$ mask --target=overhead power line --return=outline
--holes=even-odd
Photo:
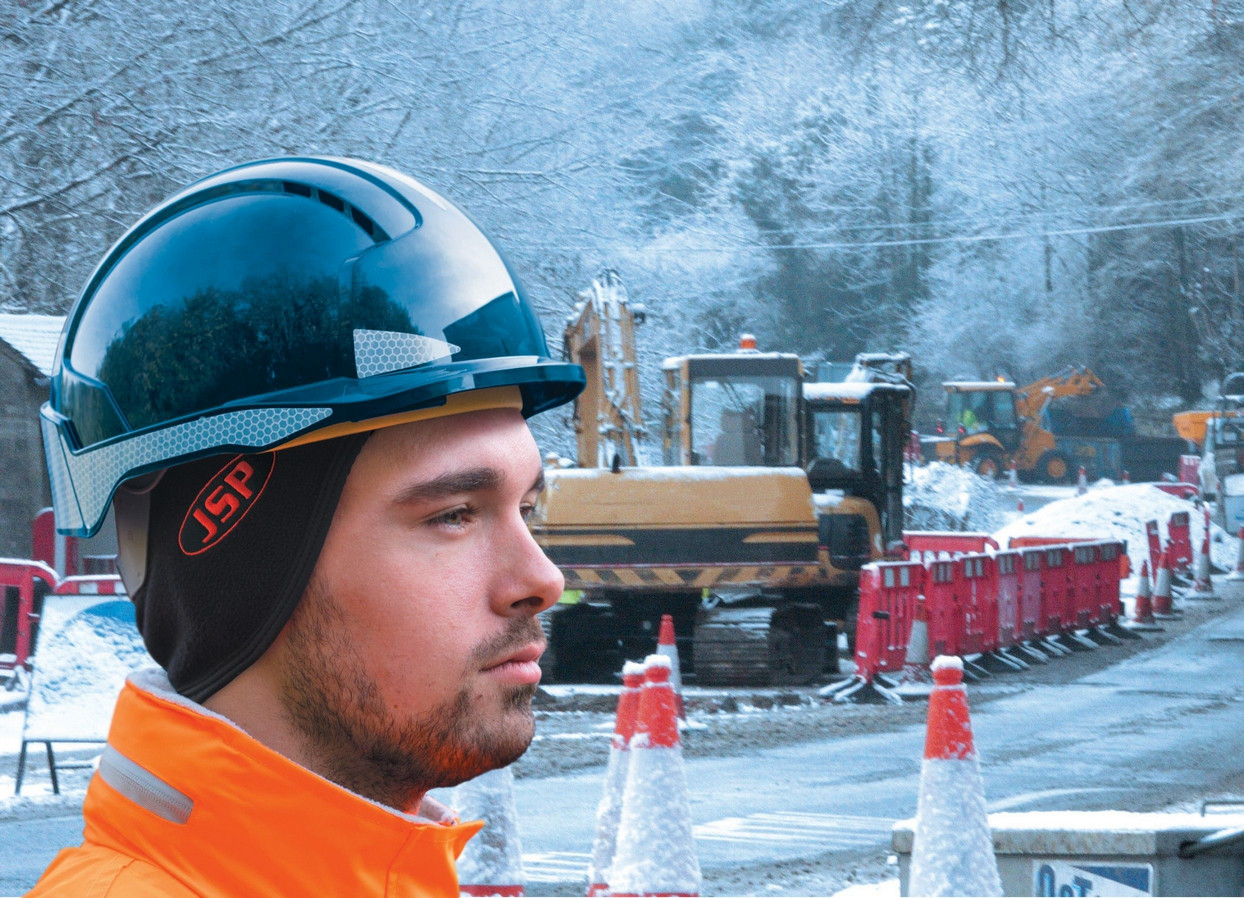
[[[1019,231],[979,234],[964,234],[936,237],[867,241],[810,242],[786,244],[768,244],[752,242],[742,242],[719,246],[691,246],[683,245],[666,249],[649,247],[644,247],[642,252],[655,254],[728,253],[744,251],[757,251],[776,252],[797,250],[832,249],[851,250],[925,245],[978,243],[1037,239],[1184,226],[1189,225],[1244,219],[1244,211],[1196,217],[1107,225],[1052,229],[1033,232]],[[542,244],[527,244],[528,248],[567,251],[595,251],[601,247]]]

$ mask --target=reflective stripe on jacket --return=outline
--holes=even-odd
[[[426,798],[417,817],[393,811],[329,782],[255,741],[230,722],[174,693],[160,671],[145,671],[130,678],[117,701],[106,750],[86,793],[84,845],[60,852],[29,896],[201,896],[205,898],[255,896],[384,896],[392,898],[459,895],[454,860],[482,823],[458,824],[448,809]]]

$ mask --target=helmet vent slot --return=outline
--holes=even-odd
[[[345,204],[343,200],[336,196],[321,190],[318,193],[318,198],[320,202],[339,212],[344,212],[345,208]]]
[[[355,223],[361,227],[371,237],[381,240],[386,239],[386,237],[376,224],[367,216],[355,207],[350,206],[350,214]]]
[[[290,181],[282,181],[280,187],[285,193],[315,199],[332,209],[351,218],[354,223],[361,228],[376,242],[386,242],[389,238],[387,232],[372,219],[357,208],[335,195],[307,184]]]

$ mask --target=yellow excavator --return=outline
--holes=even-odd
[[[550,640],[546,669],[555,681],[610,680],[625,659],[652,651],[662,613],[674,615],[683,672],[705,684],[789,684],[810,682],[837,660],[837,626],[853,624],[861,565],[884,557],[887,541],[896,552],[901,539],[903,442],[909,430],[911,389],[905,378],[865,371],[863,383],[809,386],[797,354],[759,352],[746,337],[737,353],[685,355],[664,360],[660,437],[654,439],[643,426],[633,329],[644,313],[631,303],[617,272],[605,271],[584,294],[564,334],[566,355],[586,368],[589,384],[575,405],[578,467],[548,466],[546,488],[530,520],[534,536],[566,576],[568,596],[548,617]]]

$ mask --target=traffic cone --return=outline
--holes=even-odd
[[[1121,482],[1124,486],[1130,484],[1130,476],[1129,471],[1125,469],[1122,473],[1122,477]]]
[[[460,894],[476,896],[523,896],[525,881],[513,794],[513,772],[508,766],[489,771],[454,788],[450,802],[462,820],[484,820],[486,825],[465,847],[457,861]]]
[[[1185,594],[1185,598],[1200,600],[1216,600],[1220,598],[1214,591],[1211,575],[1210,544],[1210,518],[1208,506],[1204,506],[1204,532],[1200,551],[1195,559],[1194,568],[1194,579],[1192,590]]]
[[[1133,616],[1129,626],[1135,630],[1158,631],[1163,629],[1156,621],[1154,616],[1148,564],[1147,560],[1142,562],[1142,567],[1139,577],[1138,587]]]
[[[1087,488],[1088,490],[1086,469],[1084,465],[1080,465],[1078,471],[1076,496],[1087,494]]]
[[[1238,537],[1239,543],[1237,553],[1237,560],[1235,568],[1225,579],[1234,581],[1239,580],[1244,580],[1244,527],[1241,526]]]
[[[643,664],[627,661],[623,667],[623,689],[619,698],[613,738],[606,770],[604,793],[598,805],[596,815],[597,829],[588,871],[588,896],[607,895],[609,890],[609,870],[616,850],[618,830],[629,761],[629,744],[636,728],[641,687],[644,679]]]
[[[930,666],[930,660],[926,600],[923,595],[917,595],[904,664],[896,679],[896,684],[901,687],[914,686],[927,686],[933,682]]]
[[[930,696],[924,759],[922,764],[908,887],[908,894],[926,896],[972,895],[977,896],[1001,896],[1002,892],[985,803],[983,784],[973,740],[961,658],[941,655],[931,664],[935,683]]]
[[[1172,582],[1168,553],[1163,551],[1159,557],[1159,564],[1152,599],[1152,608],[1155,618],[1164,619],[1169,619],[1177,616],[1173,605]]]
[[[670,682],[670,664],[666,656],[653,654],[645,659],[645,679],[640,694],[637,728],[630,744],[630,757],[615,855],[608,874],[612,896],[694,896],[699,894],[701,873],[693,837],[688,793],[680,744],[674,691]]]
[[[1025,510],[1024,507],[1024,502],[1022,498],[1020,498],[1017,503],[1017,510],[1019,514],[1023,515]]]
[[[1016,461],[1013,458],[1010,462],[1008,472],[1008,489],[1013,490],[1017,490],[1019,487],[1018,473]]]
[[[670,681],[675,692],[677,713],[680,720],[686,720],[685,710],[682,693],[682,684],[680,672],[680,667],[672,615],[668,614],[663,614],[661,619],[656,653],[670,658],[671,674]]]

